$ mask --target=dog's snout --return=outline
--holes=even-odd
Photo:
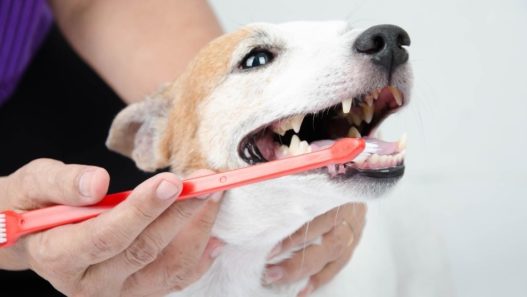
[[[357,52],[371,56],[373,62],[391,72],[396,69],[399,65],[406,63],[408,59],[408,53],[402,46],[410,46],[410,38],[407,32],[398,26],[392,25],[378,25],[370,28],[363,32],[355,41],[353,47]]]

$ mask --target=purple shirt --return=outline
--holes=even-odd
[[[47,3],[45,0],[0,0],[0,106],[4,103],[13,92],[30,61],[42,42],[52,23],[52,15]]]

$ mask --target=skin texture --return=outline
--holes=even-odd
[[[147,180],[136,188],[127,200],[105,213],[93,219],[77,224],[61,226],[42,232],[25,236],[13,246],[0,251],[1,266],[6,269],[32,269],[49,281],[57,289],[67,295],[100,296],[111,296],[139,294],[146,295],[164,294],[182,289],[196,280],[208,269],[213,259],[221,250],[222,242],[209,236],[220,204],[221,193],[216,193],[208,199],[197,199],[173,203],[181,189],[181,181],[172,173],[161,173]],[[86,205],[99,201],[107,191],[109,176],[104,169],[79,165],[67,165],[51,159],[38,159],[23,167],[11,175],[0,179],[0,186],[8,198],[3,200],[0,208],[24,211],[52,204]]]
[[[213,198],[172,203],[180,188],[180,180],[172,174],[162,173],[144,182],[135,189],[130,200],[101,216],[79,224],[63,226],[22,238],[15,246],[0,250],[0,268],[11,270],[32,269],[49,281],[59,290],[67,295],[159,295],[183,289],[199,278],[208,268],[221,249],[222,242],[209,236],[219,206],[221,193]],[[155,91],[161,84],[173,80],[180,75],[188,62],[201,47],[223,32],[206,1],[164,0],[148,1],[108,0],[72,0],[68,1],[50,1],[58,24],[73,47],[127,103],[138,101]],[[9,176],[0,178],[0,192],[5,193],[0,200],[0,209],[13,209],[24,211],[54,204],[85,205],[96,203],[106,194],[110,178],[103,168],[80,165],[67,165],[55,160],[39,159],[28,164]],[[365,207],[348,205],[317,218],[282,242],[280,251],[285,251],[323,234],[323,244],[318,247],[311,246],[296,253],[291,259],[268,268],[282,268],[282,276],[273,282],[289,282],[310,274],[311,279],[303,294],[328,282],[349,260],[358,241],[364,222]],[[341,223],[345,219],[352,228]]]

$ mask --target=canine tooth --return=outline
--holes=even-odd
[[[371,123],[373,117],[374,111],[374,107],[366,104],[362,104],[362,109],[364,117],[364,119],[368,124]]]
[[[289,148],[291,152],[296,152],[297,149],[300,143],[300,140],[298,136],[297,135],[293,135],[293,136],[290,143]]]
[[[392,94],[395,99],[396,103],[400,106],[401,106],[403,102],[402,95],[399,90],[395,87],[390,86],[388,88]]]
[[[361,134],[360,133],[356,127],[351,127],[348,132],[348,136],[352,138],[361,138]]]
[[[342,109],[345,114],[349,113],[351,109],[352,103],[352,99],[347,99],[342,101]]]
[[[362,119],[360,115],[354,112],[352,112],[348,115],[350,115],[352,121],[355,126],[360,126],[360,125],[362,121]]]
[[[273,129],[273,133],[274,131],[275,133],[281,135],[279,136],[284,136],[286,134],[286,130],[282,127],[284,126],[282,126],[281,125]]]
[[[407,133],[404,133],[399,140],[397,144],[398,153],[399,152],[401,152],[406,149],[407,139]]]
[[[369,95],[368,94],[365,98],[365,103],[366,101],[367,105],[371,107],[373,104],[373,100],[374,100],[373,96]]]
[[[290,122],[292,127],[295,132],[295,133],[299,133],[301,126],[305,116],[305,114],[300,114],[302,115],[298,115],[292,118]]]

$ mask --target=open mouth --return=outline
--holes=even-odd
[[[395,177],[404,174],[404,156],[407,138],[403,135],[397,142],[388,142],[372,138],[377,128],[389,115],[399,110],[404,104],[404,96],[400,90],[392,86],[387,86],[343,101],[338,104],[313,113],[292,115],[286,118],[279,119],[250,133],[241,140],[238,149],[239,156],[247,163],[252,164],[270,161],[315,151],[325,148],[333,144],[337,139],[346,137],[359,138],[363,137],[375,142],[381,147],[380,152],[356,159],[348,164],[332,165],[327,167],[328,172],[331,176],[360,174],[372,177]]]

